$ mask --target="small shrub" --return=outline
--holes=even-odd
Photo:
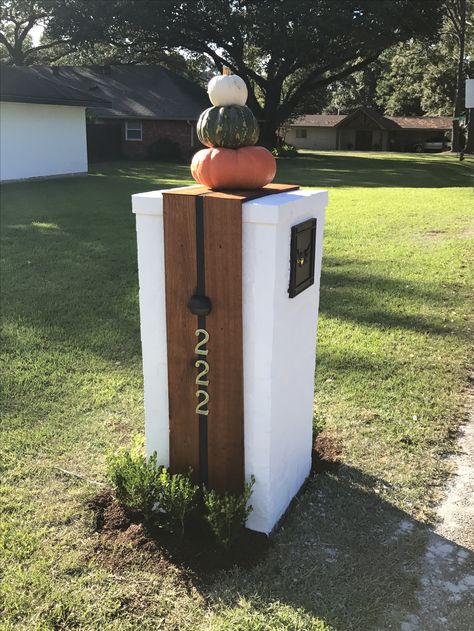
[[[153,160],[160,161],[179,162],[182,160],[181,149],[178,143],[168,138],[163,138],[157,140],[149,146],[149,157]]]
[[[183,535],[185,528],[185,519],[194,508],[196,503],[199,487],[192,482],[189,474],[170,474],[166,468],[162,468],[160,475],[160,487],[161,491],[160,502],[160,507],[163,512],[163,518],[169,530],[173,531],[179,529],[180,534]]]
[[[272,153],[274,157],[294,157],[298,155],[298,152],[296,147],[287,143],[283,143],[283,144],[279,146],[272,149]]]
[[[252,488],[256,479],[252,476],[250,483],[245,485],[243,493],[238,496],[226,493],[222,495],[217,494],[214,490],[209,491],[204,488],[204,501],[207,513],[205,517],[211,529],[217,540],[224,548],[228,548],[234,543],[245,524],[247,518],[252,511],[252,507],[247,505],[252,493]]]
[[[161,469],[157,464],[157,455],[155,451],[148,459],[135,449],[127,450],[123,448],[107,457],[107,474],[119,502],[129,509],[142,513],[146,520],[150,520],[155,506],[161,497],[161,486],[160,477]]]
[[[143,454],[143,447],[128,449],[120,449],[107,457],[107,474],[119,503],[128,509],[142,514],[146,522],[158,524],[166,530],[184,535],[186,521],[191,512],[198,507],[201,487],[192,482],[190,474],[171,474],[166,467],[158,465],[156,451],[147,459]],[[255,480],[253,476],[250,483],[245,485],[243,493],[237,496],[227,493],[220,495],[213,490],[209,491],[203,488],[205,518],[218,542],[225,548],[229,548],[237,538],[252,510],[249,502]]]

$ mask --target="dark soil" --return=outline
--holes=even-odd
[[[114,498],[110,490],[105,490],[96,495],[87,505],[93,511],[95,532],[99,534],[93,557],[103,563],[117,568],[132,564],[153,564],[158,571],[169,572],[172,566],[191,571],[195,576],[204,580],[216,571],[230,568],[234,566],[251,567],[263,559],[270,545],[270,539],[263,534],[244,529],[241,536],[231,549],[225,550],[217,545],[206,523],[199,517],[190,518],[184,538],[177,534],[171,534],[156,526],[145,524],[141,515],[132,513],[123,508]]]
[[[315,439],[313,444],[312,459],[312,469],[313,473],[320,473],[328,471],[337,471],[341,463],[340,459],[342,454],[342,444],[330,435],[320,434]]]

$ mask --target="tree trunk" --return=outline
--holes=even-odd
[[[263,118],[264,122],[259,143],[269,149],[276,147],[279,143],[277,133],[279,127],[282,122],[281,117],[281,107],[280,103],[282,90],[282,81],[268,79],[265,94],[265,101],[263,109]]]
[[[465,109],[464,101],[465,97],[464,66],[466,18],[466,0],[460,0],[459,7],[459,30],[457,32],[459,43],[459,48],[457,72],[456,92],[454,108],[454,117],[459,117]],[[459,120],[453,120],[452,137],[452,152],[458,153],[463,148],[461,145],[461,130]]]
[[[460,128],[459,121],[455,120],[453,120],[452,125],[452,134],[451,151],[454,153],[458,153],[460,150]],[[455,113],[456,115],[456,110]]]
[[[265,120],[262,127],[259,140],[259,144],[269,149],[276,147],[279,143],[277,133],[278,129],[278,125],[271,121]]]

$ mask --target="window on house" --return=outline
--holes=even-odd
[[[128,141],[142,141],[142,121],[138,120],[127,120],[125,123],[125,139]]]
[[[307,129],[305,128],[297,128],[296,131],[296,138],[307,138]]]

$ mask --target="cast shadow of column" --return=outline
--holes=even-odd
[[[231,574],[220,576],[207,594],[222,606],[237,606],[242,598],[248,599],[256,615],[277,603],[284,603],[322,620],[336,631],[360,631],[398,629],[405,631],[470,631],[473,611],[472,592],[474,577],[474,552],[438,535],[426,525],[415,520],[382,498],[388,485],[385,481],[365,474],[350,466],[341,466],[337,472],[319,474],[312,479],[276,535],[266,560],[251,570],[237,569]]]

